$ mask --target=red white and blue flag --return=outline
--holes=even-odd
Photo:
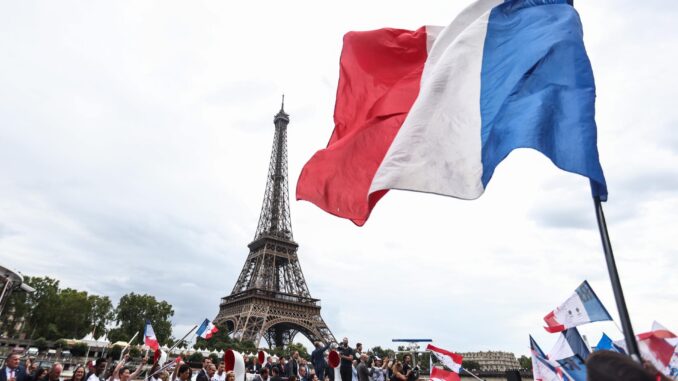
[[[196,335],[204,339],[209,339],[212,337],[214,333],[218,332],[218,328],[212,324],[212,322],[206,318],[197,330]]]
[[[430,379],[432,381],[460,381],[460,377],[457,373],[448,371],[434,367],[431,368]]]
[[[463,357],[457,353],[451,352],[441,348],[436,347],[430,344],[428,344],[426,349],[432,353],[443,365],[454,372],[459,373],[461,370],[461,366]]]
[[[159,343],[157,338],[151,325],[150,320],[146,320],[146,324],[144,332],[144,341],[145,345],[154,350],[154,351],[159,349]]]
[[[425,192],[470,200],[482,196],[498,164],[516,148],[531,148],[545,154],[558,168],[589,177],[593,195],[605,201],[607,195],[606,183],[598,157],[595,112],[595,85],[591,66],[584,47],[581,21],[570,0],[478,0],[463,11],[445,28],[425,26],[413,31],[389,28],[362,32],[349,32],[344,36],[334,116],[334,130],[325,149],[318,151],[303,168],[297,186],[297,199],[310,201],[327,212],[363,225],[378,201],[391,189]]]
[[[583,324],[598,321],[612,320],[612,318],[592,289],[586,280],[575,290],[575,293],[562,304],[543,318],[547,325],[545,328],[548,332],[554,333]]]

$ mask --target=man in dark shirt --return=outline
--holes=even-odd
[[[321,342],[318,340],[315,344],[315,348],[311,354],[311,362],[314,368],[316,374],[319,380],[322,381],[324,380],[324,373],[327,366],[324,356],[324,352],[329,348],[330,344],[323,346]]]
[[[279,374],[280,374],[279,370],[277,367],[273,367],[271,370],[271,376],[270,381],[282,381],[282,379]]]
[[[344,337],[341,344],[338,346],[337,350],[339,353],[341,358],[340,367],[341,381],[352,381],[352,366],[354,351],[348,344],[348,338]]]
[[[207,357],[203,359],[203,366],[201,370],[198,373],[196,377],[196,381],[209,381],[210,379],[208,376],[207,369],[211,363],[211,358]]]
[[[30,377],[27,373],[25,368],[20,365],[20,355],[16,353],[11,353],[8,357],[6,361],[4,366],[0,369],[0,381],[26,381],[30,379]]]
[[[298,363],[299,355],[298,351],[295,351],[287,364],[285,371],[286,375],[288,378],[294,375],[294,376],[298,376],[299,362]]]

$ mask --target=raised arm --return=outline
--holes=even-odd
[[[145,365],[146,365],[148,361],[148,357],[144,357],[141,362],[137,368],[130,376],[130,380],[133,380],[137,378],[141,373],[144,366]]]

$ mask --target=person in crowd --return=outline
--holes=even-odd
[[[302,357],[300,357],[298,361],[299,362],[299,366],[298,375],[300,376],[303,368],[305,371],[305,373],[307,377],[310,377],[310,371],[307,360]]]
[[[235,381],[235,373],[232,371],[230,371],[226,373],[226,381]]]
[[[270,380],[273,381],[282,381],[282,379],[280,376],[280,372],[278,367],[273,367],[271,370],[271,376]]]
[[[299,369],[299,376],[298,380],[301,381],[309,381],[308,376],[309,376],[308,373],[307,368],[304,366],[300,366]]]
[[[192,374],[190,366],[186,364],[182,361],[180,361],[179,365],[175,367],[174,371],[171,378],[171,381],[177,381],[175,380],[185,381],[189,381],[191,378]]]
[[[281,378],[284,375],[286,375],[286,368],[287,364],[286,359],[284,356],[280,356],[277,366],[278,370],[278,374]]]
[[[368,356],[365,352],[360,355],[360,361],[357,366],[356,370],[358,378],[358,381],[370,381],[370,373],[368,367],[367,360],[368,362]]]
[[[390,379],[390,381],[407,381],[409,374],[405,373],[403,373],[403,363],[399,361],[394,361],[394,364],[392,368],[392,375]]]
[[[259,374],[255,376],[254,380],[252,381],[268,381],[269,377],[269,368],[263,367],[259,372]]]
[[[616,352],[603,350],[592,353],[586,360],[587,381],[671,381],[671,379],[658,372],[653,367],[649,369],[634,361],[628,356]]]
[[[348,338],[344,337],[341,344],[337,348],[341,358],[340,367],[341,381],[352,381],[353,376],[352,367],[354,351],[349,345]]]
[[[357,344],[356,342],[356,347],[354,351],[354,357],[357,359],[359,359],[361,354],[363,353],[363,347],[362,343],[358,342]]]
[[[203,360],[202,364],[202,368],[198,373],[196,377],[196,381],[209,381],[210,379],[207,374],[207,369],[211,363],[211,359],[209,357],[205,357]]]
[[[210,362],[210,364],[208,364],[206,369],[207,373],[208,380],[212,381],[217,371],[217,369],[215,365]]]
[[[225,371],[225,366],[223,361],[219,361],[216,374],[212,377],[211,381],[226,381],[226,377],[227,373]]]
[[[147,357],[144,357],[140,363],[134,371],[135,372],[131,372],[130,368],[125,365],[129,359],[129,355],[125,355],[121,362],[120,360],[114,369],[109,379],[111,381],[127,381],[136,379],[140,375],[142,371],[143,366],[147,363],[148,359]]]
[[[287,363],[285,367],[285,373],[288,378],[292,376],[296,376],[298,375],[299,365],[299,355],[298,351],[295,351],[288,362]]]
[[[169,381],[170,376],[168,372],[166,371],[161,371],[163,372],[159,372],[157,379],[161,381]]]
[[[377,356],[375,356],[373,360],[372,366],[369,370],[371,381],[386,381],[388,378],[388,374],[387,370],[388,366],[388,363],[383,361],[382,359]]]
[[[286,380],[291,381],[298,381],[297,377],[293,375],[291,376]]]
[[[87,375],[86,381],[105,381],[104,374],[107,367],[107,362],[105,358],[98,358],[95,363],[93,372]]]
[[[405,375],[406,374],[412,369],[412,358],[410,354],[406,354],[403,356],[402,367],[402,371]]]
[[[319,341],[314,342],[315,348],[311,354],[311,362],[317,376],[320,380],[324,380],[325,369],[327,368],[327,363],[325,359],[325,351],[330,348],[330,343],[324,345]]]
[[[71,378],[66,381],[84,381],[86,372],[85,367],[81,365],[77,365],[73,371],[72,376]]]
[[[273,358],[272,356],[268,356],[266,359],[266,364],[265,362],[264,368],[267,368],[269,375],[271,370],[274,365]]]
[[[60,362],[55,362],[50,368],[47,374],[46,380],[49,381],[60,381],[61,374],[63,370],[63,366]]]
[[[0,381],[27,381],[29,378],[25,367],[20,365],[20,355],[17,353],[11,353],[7,358],[4,366],[0,370]]]
[[[30,380],[33,381],[46,381],[47,377],[47,370],[46,368],[38,367],[35,373],[31,376]]]

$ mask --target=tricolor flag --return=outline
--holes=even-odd
[[[318,151],[303,168],[297,186],[297,198],[312,202],[327,212],[363,225],[377,202],[390,189],[410,190],[475,200],[484,192],[498,164],[515,148],[532,148],[547,156],[558,168],[589,177],[593,195],[606,200],[607,189],[597,150],[597,134],[594,116],[595,87],[592,69],[584,46],[581,22],[570,0],[478,0],[467,8],[442,30],[438,27],[423,27],[417,30],[389,29],[347,33],[344,37],[334,117],[335,128],[325,149]]]
[[[150,320],[146,320],[146,325],[144,331],[144,341],[145,345],[149,347],[154,350],[154,351],[159,349],[159,343],[150,322]]]
[[[530,344],[532,363],[533,377],[535,381],[561,381],[562,378],[558,374],[557,370],[558,364],[549,360],[545,354],[530,334]]]
[[[562,331],[568,328],[574,327],[583,324],[597,321],[612,320],[612,318],[592,289],[586,280],[575,290],[575,293],[560,306],[545,316],[544,319],[547,325],[545,329],[549,332],[553,333]]]
[[[428,343],[426,350],[430,351],[444,366],[453,371],[460,374],[462,361],[463,357],[456,353],[445,350],[441,348],[436,347]]]
[[[457,373],[448,371],[434,367],[431,368],[430,379],[432,381],[460,381],[460,377]]]
[[[549,360],[556,361],[559,365],[558,371],[561,373],[565,372],[573,381],[586,381],[586,372],[585,361],[590,354],[590,350],[585,343],[576,328],[570,328],[562,332],[558,340],[548,356]]]
[[[674,377],[678,376],[678,336],[657,322],[653,322],[652,331],[636,335],[639,349],[642,358],[647,361],[653,364],[657,370],[668,376]],[[624,340],[615,341],[616,345],[626,349],[626,344]]]
[[[202,338],[206,339],[210,339],[213,335],[214,333],[218,332],[218,328],[212,324],[212,322],[206,318],[197,330],[196,335]]]

